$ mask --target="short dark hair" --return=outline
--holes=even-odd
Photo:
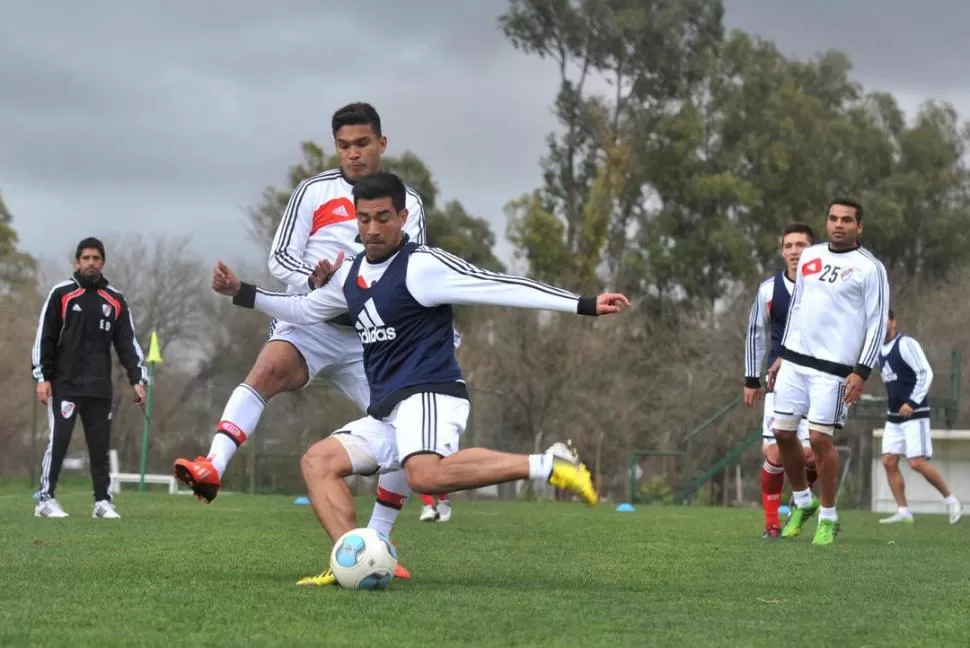
[[[405,209],[407,191],[404,182],[394,173],[383,171],[378,171],[362,178],[354,184],[353,193],[355,207],[359,200],[373,200],[390,197],[395,210],[399,212]]]
[[[382,133],[381,120],[379,114],[373,106],[367,103],[361,102],[356,102],[347,105],[339,109],[333,114],[332,121],[332,130],[334,137],[342,127],[350,125],[370,125],[377,137],[381,137]]]
[[[888,313],[888,319],[891,320],[895,320],[895,315],[893,310],[889,308]]]
[[[103,243],[98,238],[92,237],[86,237],[79,242],[76,249],[75,260],[79,260],[83,250],[88,249],[94,249],[98,250],[103,260],[106,259],[105,251]]]
[[[847,198],[836,198],[831,200],[826,211],[826,218],[832,206],[843,206],[853,208],[855,211],[855,215],[857,223],[861,223],[863,220],[863,206],[857,201]]]
[[[782,238],[791,234],[802,234],[807,235],[811,243],[815,244],[815,235],[813,230],[809,225],[802,223],[796,222],[790,224],[785,227],[782,234]]]

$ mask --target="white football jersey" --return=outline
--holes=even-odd
[[[846,375],[852,370],[867,378],[877,361],[878,355],[886,336],[890,291],[885,267],[871,252],[862,247],[844,251],[831,251],[826,242],[806,248],[801,255],[786,328],[782,344],[785,349],[810,358],[842,366]]]
[[[288,292],[306,292],[310,289],[308,280],[316,263],[322,259],[334,260],[341,250],[347,258],[361,253],[364,248],[357,240],[358,230],[352,192],[354,186],[345,179],[340,169],[335,169],[311,177],[300,183],[292,193],[273,241],[268,264],[271,275],[288,285]],[[403,229],[411,241],[424,244],[426,240],[425,217],[422,201],[416,191],[407,186],[406,208],[409,214]]]

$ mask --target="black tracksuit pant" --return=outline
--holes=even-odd
[[[83,426],[88,452],[95,501],[111,500],[108,490],[110,481],[109,455],[111,424],[111,398],[63,398],[54,393],[48,404],[50,434],[41,469],[40,501],[53,498],[63,462],[68,449],[76,421],[80,417]]]

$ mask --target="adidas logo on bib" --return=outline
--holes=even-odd
[[[362,311],[358,314],[355,328],[362,344],[366,345],[378,342],[384,342],[393,341],[396,337],[396,332],[394,328],[386,325],[377,310],[372,298],[367,300]]]

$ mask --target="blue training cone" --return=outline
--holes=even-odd
[[[623,503],[618,505],[616,509],[617,512],[634,512],[634,507],[629,503]]]
[[[306,496],[299,496],[294,500],[294,504],[299,505],[309,505],[310,501],[308,497]]]

